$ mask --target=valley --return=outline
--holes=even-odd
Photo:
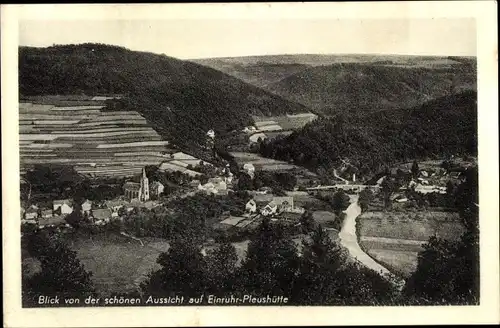
[[[295,55],[218,58],[190,61],[113,46],[92,43],[79,45],[61,45],[44,48],[21,47],[19,51],[19,143],[21,171],[21,230],[23,237],[23,278],[35,289],[44,272],[44,257],[65,256],[64,263],[83,263],[64,269],[85,277],[86,269],[93,273],[82,280],[102,295],[198,294],[206,290],[257,293],[262,290],[294,296],[295,304],[376,305],[426,304],[422,295],[412,291],[425,267],[420,259],[436,240],[452,250],[474,236],[476,207],[474,178],[477,173],[477,102],[475,58],[355,55]],[[314,291],[317,286],[325,286],[325,298]]]

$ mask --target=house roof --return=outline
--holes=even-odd
[[[129,202],[121,200],[108,200],[110,201],[105,201],[105,205],[108,207],[124,206],[125,205],[129,203]]]
[[[163,186],[163,184],[158,181],[155,181],[151,182],[150,186],[152,187],[157,186]]]
[[[268,207],[272,208],[278,206],[278,204],[276,202],[272,201],[268,203],[265,207],[265,208]]]
[[[111,217],[112,211],[109,209],[97,209],[93,211],[93,217],[96,219],[105,219]]]
[[[61,205],[65,204],[69,206],[72,206],[72,201],[68,199],[63,199],[65,200],[55,200],[53,201],[53,205]]]
[[[255,166],[254,165],[250,163],[245,163],[247,164],[244,164],[243,168],[246,170],[255,170]]]
[[[283,204],[284,202],[288,202],[288,204],[293,205],[293,197],[285,196],[283,197],[273,197],[273,202],[274,202],[279,205]]]
[[[128,190],[137,191],[141,189],[140,183],[132,182],[126,182],[123,187],[124,189]]]
[[[223,182],[223,179],[219,177],[214,177],[216,178],[212,178],[208,179],[208,182],[211,183],[219,183]]]

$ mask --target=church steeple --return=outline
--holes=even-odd
[[[141,201],[148,201],[150,197],[149,194],[149,183],[145,170],[145,168],[143,168],[143,174],[141,180],[140,186],[141,190],[140,191]]]

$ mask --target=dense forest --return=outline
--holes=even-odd
[[[323,118],[308,124],[302,129],[293,133],[289,136],[261,142],[259,151],[263,156],[286,160],[293,160],[296,164],[305,166],[311,169],[327,168],[341,164],[342,160],[347,160],[357,168],[362,175],[379,171],[385,166],[395,162],[410,160],[416,158],[442,158],[448,155],[477,155],[477,94],[473,91],[467,91],[462,93],[433,100],[410,110],[391,110],[375,112],[357,116],[338,115],[331,118]]]
[[[193,63],[166,56],[143,52],[131,51],[121,47],[98,44],[84,44],[80,45],[58,45],[46,48],[19,47],[19,92],[21,96],[63,94],[79,95],[118,94],[125,95],[117,108],[135,110],[144,115],[153,126],[162,136],[179,144],[191,145],[204,141],[204,135],[209,128],[221,133],[241,128],[252,122],[250,115],[273,115],[308,111],[305,107],[291,102],[216,70]]]

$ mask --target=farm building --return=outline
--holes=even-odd
[[[207,192],[207,194],[217,194],[226,193],[227,191],[227,185],[225,181],[221,178],[210,178],[207,183],[203,185],[198,185],[198,190]]]
[[[97,209],[92,212],[92,217],[95,223],[96,223],[100,221],[109,221],[109,220],[112,216],[112,211],[109,209]]]
[[[286,196],[284,197],[274,197],[272,202],[276,203],[277,206],[280,211],[293,211],[294,207],[293,197]]]
[[[29,220],[36,219],[38,216],[38,208],[30,207],[24,213],[24,219]]]
[[[269,203],[261,209],[261,214],[264,216],[268,216],[276,213],[278,209],[278,204],[272,201]]]
[[[156,196],[158,196],[163,193],[165,187],[164,186],[164,185],[157,181],[153,181],[150,186],[150,194]]]
[[[284,197],[273,197],[271,202],[270,202],[261,210],[261,214],[268,215],[278,213],[291,213],[302,214],[305,210],[302,208],[294,208],[294,202],[293,197],[286,196]]]
[[[88,215],[88,213],[92,208],[92,201],[88,200],[87,199],[84,203],[83,202],[81,206],[82,208],[82,213],[88,212],[87,213]]]
[[[55,212],[59,212],[62,214],[69,214],[73,212],[73,205],[71,201],[72,200],[66,199],[64,200],[54,200],[53,203],[53,211]]]
[[[245,127],[242,131],[245,133],[252,134],[250,133],[254,133],[258,130],[253,126],[249,126]]]
[[[245,208],[246,212],[253,213],[255,213],[257,209],[257,206],[255,200],[251,199],[246,203]]]
[[[53,210],[49,209],[45,210],[44,209],[41,213],[41,217],[44,218],[48,218],[52,217],[54,213]]]
[[[122,200],[108,200],[110,201],[105,201],[105,206],[114,212],[118,212],[120,209],[129,204],[130,203]]]
[[[243,167],[244,172],[248,174],[253,179],[255,171],[255,167],[254,165],[250,163],[245,163]]]

